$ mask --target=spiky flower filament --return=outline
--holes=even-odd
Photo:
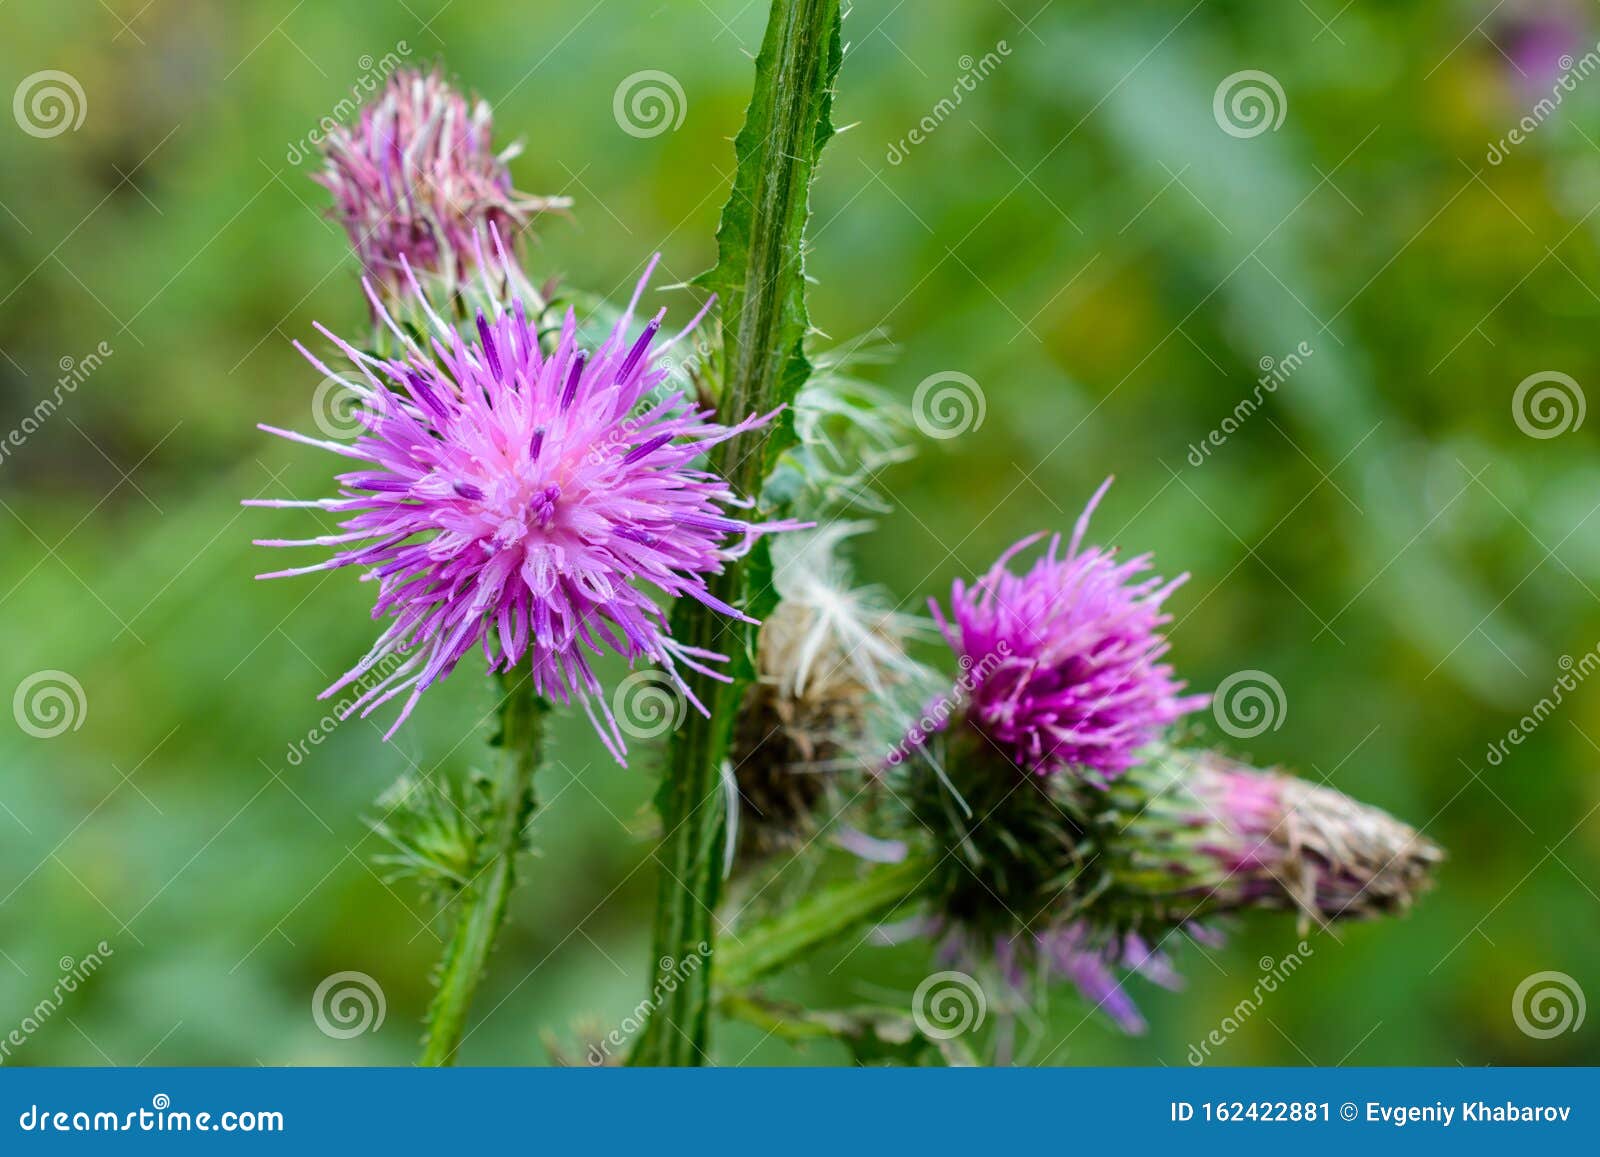
[[[579,701],[618,760],[624,760],[625,741],[591,661],[608,652],[661,665],[693,701],[677,670],[680,664],[713,676],[721,654],[680,645],[669,636],[667,615],[644,589],[698,600],[721,615],[745,616],[708,593],[706,579],[758,535],[795,524],[747,522],[730,513],[743,505],[726,481],[695,464],[711,447],[772,417],[760,414],[731,427],[717,423],[677,391],[663,388],[659,313],[636,337],[630,333],[633,310],[650,274],[648,269],[624,315],[598,348],[582,349],[570,310],[551,351],[545,352],[520,302],[459,330],[431,312],[427,351],[391,321],[374,286],[367,286],[375,310],[401,343],[400,355],[380,359],[321,329],[358,373],[345,380],[359,398],[360,434],[348,445],[263,425],[266,431],[356,460],[361,467],[341,476],[338,497],[303,503],[266,500],[255,505],[313,507],[346,516],[337,533],[299,541],[268,540],[263,546],[336,546],[331,559],[262,576],[277,577],[353,566],[379,585],[373,616],[392,620],[367,655],[323,694],[332,694],[395,655],[404,657],[356,701],[363,715],[395,696],[406,695],[395,728],[408,716],[423,691],[448,673],[473,649],[481,649],[491,672],[528,663],[537,693],[558,702]],[[321,373],[334,375],[318,357],[300,349]]]

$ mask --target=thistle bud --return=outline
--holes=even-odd
[[[1371,917],[1404,911],[1430,883],[1431,871],[1444,858],[1441,849],[1407,824],[1335,790],[1274,771],[1258,771],[1214,753],[1171,752],[1134,774],[1125,791],[1114,788],[1101,824],[1129,823],[1129,839],[1109,845],[1117,889],[1134,909],[1149,907],[1175,914],[1269,908],[1298,911],[1304,924]]]
[[[445,279],[452,287],[464,281],[477,265],[483,239],[492,228],[510,243],[534,213],[569,206],[568,198],[531,196],[514,189],[507,164],[519,151],[518,145],[494,152],[490,108],[483,100],[469,100],[445,81],[439,71],[397,70],[379,96],[362,110],[357,124],[330,132],[325,145],[326,168],[313,178],[334,194],[336,217],[344,227],[370,281],[390,297],[404,296],[409,278],[404,268]]]
[[[402,777],[376,800],[382,816],[367,820],[368,827],[388,845],[388,849],[372,857],[384,872],[385,883],[414,879],[428,897],[443,904],[471,881],[480,868],[482,834],[493,808],[492,782],[480,772],[471,772],[462,784],[444,777]]]

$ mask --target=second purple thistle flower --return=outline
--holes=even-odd
[[[348,516],[337,533],[301,540],[263,540],[261,546],[337,546],[330,559],[261,576],[281,577],[351,566],[379,584],[374,616],[392,619],[368,654],[323,694],[354,685],[363,716],[395,696],[406,696],[391,736],[427,689],[477,647],[492,671],[509,671],[526,659],[537,693],[560,702],[579,701],[615,758],[624,762],[625,744],[590,661],[609,652],[660,664],[702,712],[676,669],[681,665],[712,676],[723,655],[678,644],[669,635],[667,614],[641,587],[650,585],[671,598],[691,597],[727,616],[750,620],[709,593],[706,580],[761,533],[792,528],[792,523],[753,523],[727,513],[741,502],[724,479],[693,463],[711,447],[769,420],[770,413],[723,426],[664,384],[669,373],[658,357],[673,343],[657,341],[660,313],[630,340],[632,313],[650,273],[648,269],[624,315],[596,350],[581,349],[570,310],[552,352],[545,352],[520,302],[462,333],[431,312],[433,357],[392,323],[370,284],[373,306],[407,351],[395,360],[378,359],[321,330],[359,372],[344,379],[359,397],[362,432],[348,445],[263,425],[266,431],[359,461],[360,468],[338,476],[339,496],[311,501],[257,500],[246,505],[308,507]],[[319,372],[336,377],[320,360],[300,347]]]
[[[1026,771],[1046,775],[1069,767],[1102,784],[1134,766],[1139,750],[1159,738],[1167,726],[1210,701],[1207,695],[1182,696],[1184,686],[1162,660],[1170,646],[1161,628],[1170,621],[1161,604],[1186,578],[1144,577],[1151,568],[1148,553],[1119,563],[1113,550],[1083,545],[1089,519],[1112,481],[1108,478],[1089,500],[1062,555],[1058,535],[1027,572],[1018,576],[1009,569],[1010,560],[1041,538],[1038,534],[1014,545],[970,588],[958,579],[953,585],[949,617],[934,603],[929,604],[942,633],[960,660],[970,690],[965,721]]]

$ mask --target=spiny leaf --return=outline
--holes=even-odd
[[[723,414],[735,420],[747,413],[791,404],[812,370],[803,346],[809,323],[805,299],[804,232],[810,213],[810,188],[822,148],[834,131],[831,116],[834,83],[842,60],[840,0],[795,0],[775,5],[756,64],[756,81],[744,125],[735,140],[737,174],[717,232],[718,262],[698,280],[720,296],[724,363]],[[792,416],[786,414],[768,437],[760,460],[744,462],[736,452],[728,454],[738,473],[732,479],[746,494],[795,438]]]

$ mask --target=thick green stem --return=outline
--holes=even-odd
[[[522,673],[507,676],[501,685],[503,696],[500,711],[499,766],[490,824],[483,833],[478,872],[457,896],[458,921],[442,962],[437,992],[430,1008],[421,1065],[438,1066],[451,1064],[460,1045],[471,1003],[496,937],[504,921],[508,900],[516,881],[516,859],[523,846],[523,833],[535,807],[534,778],[539,762],[546,705],[534,694],[530,680]]]
[[[745,125],[735,141],[737,165],[733,191],[718,231],[719,262],[703,281],[720,295],[723,339],[720,415],[732,421],[790,403],[810,371],[801,348],[807,327],[802,254],[810,185],[820,147],[831,134],[831,86],[840,61],[840,0],[773,0]],[[721,779],[734,719],[752,675],[754,635],[750,624],[733,622],[697,602],[683,598],[673,616],[673,635],[679,642],[730,656],[731,684],[693,675],[690,688],[711,713],[707,719],[692,711],[669,745],[664,781],[657,800],[664,828],[657,856],[661,871],[654,938],[652,991],[663,995],[632,1058],[638,1064],[688,1066],[706,1063],[711,1003],[711,968],[696,968],[685,981],[671,975],[678,965],[715,945],[714,912],[720,895],[725,824]],[[794,435],[787,416],[771,430],[750,431],[715,448],[710,465],[741,495],[758,496],[771,458]],[[712,596],[758,617],[768,596],[766,552],[758,548],[751,557],[733,562],[709,585]]]

